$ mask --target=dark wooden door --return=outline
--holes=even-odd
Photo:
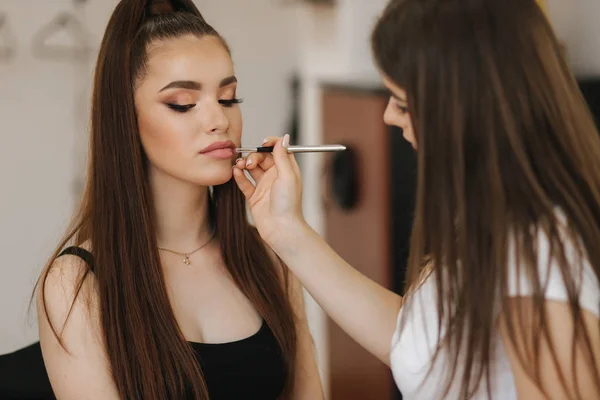
[[[389,131],[382,120],[388,97],[378,91],[351,90],[337,87],[323,87],[323,143],[343,143],[353,150],[356,157],[357,202],[351,209],[345,209],[339,206],[331,192],[331,180],[336,178],[329,169],[326,176],[325,225],[325,237],[334,250],[359,271],[385,287],[394,288],[394,276],[390,270],[391,259],[390,242],[391,221],[390,210],[390,172]],[[386,400],[395,398],[395,390],[389,368],[357,344],[329,319],[329,332],[331,400],[360,400],[369,399]],[[325,165],[329,167],[335,154],[329,154]]]

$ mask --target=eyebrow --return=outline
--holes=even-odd
[[[403,99],[391,92],[390,91],[391,96],[398,101],[403,103],[407,103],[407,99]]]
[[[160,88],[159,93],[165,90],[175,88],[176,88],[201,91],[203,85],[199,82],[188,80],[181,80],[179,81],[174,81],[170,83],[161,89]],[[219,88],[221,88],[237,82],[237,78],[234,76],[230,76],[221,80],[219,84]]]

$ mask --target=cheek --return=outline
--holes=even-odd
[[[227,117],[229,121],[228,138],[238,145],[241,145],[241,139],[243,128],[243,120],[240,108],[238,107],[233,107],[225,112]]]
[[[408,116],[407,114],[403,113],[390,101],[387,106],[383,117],[385,125],[400,127],[399,128],[405,129],[407,124]]]
[[[396,125],[395,122],[395,118],[394,114],[393,105],[389,101],[388,104],[385,110],[383,117],[384,123],[387,125],[392,126]]]
[[[407,117],[406,128],[404,128],[403,133],[403,135],[407,141],[411,143],[411,144],[416,151],[417,147],[417,143],[416,138],[411,120],[410,119],[408,115]]]
[[[403,126],[404,124],[404,129],[410,132],[411,136],[414,132],[412,122],[410,116],[411,115],[406,114],[404,117]]]
[[[138,112],[138,122],[140,138],[144,150],[151,161],[157,161],[162,158],[172,156],[179,157],[186,147],[187,130],[189,130],[184,122],[184,118],[177,118],[178,116],[168,110],[153,109],[146,112]]]

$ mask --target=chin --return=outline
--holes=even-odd
[[[206,168],[200,173],[192,178],[192,181],[196,184],[200,186],[216,186],[224,184],[231,180],[233,176],[232,166],[228,166],[223,168],[210,168],[209,172]]]

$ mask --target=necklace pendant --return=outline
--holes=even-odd
[[[184,256],[184,257],[182,261],[185,265],[190,265],[191,263],[191,262],[187,254],[185,255]]]

